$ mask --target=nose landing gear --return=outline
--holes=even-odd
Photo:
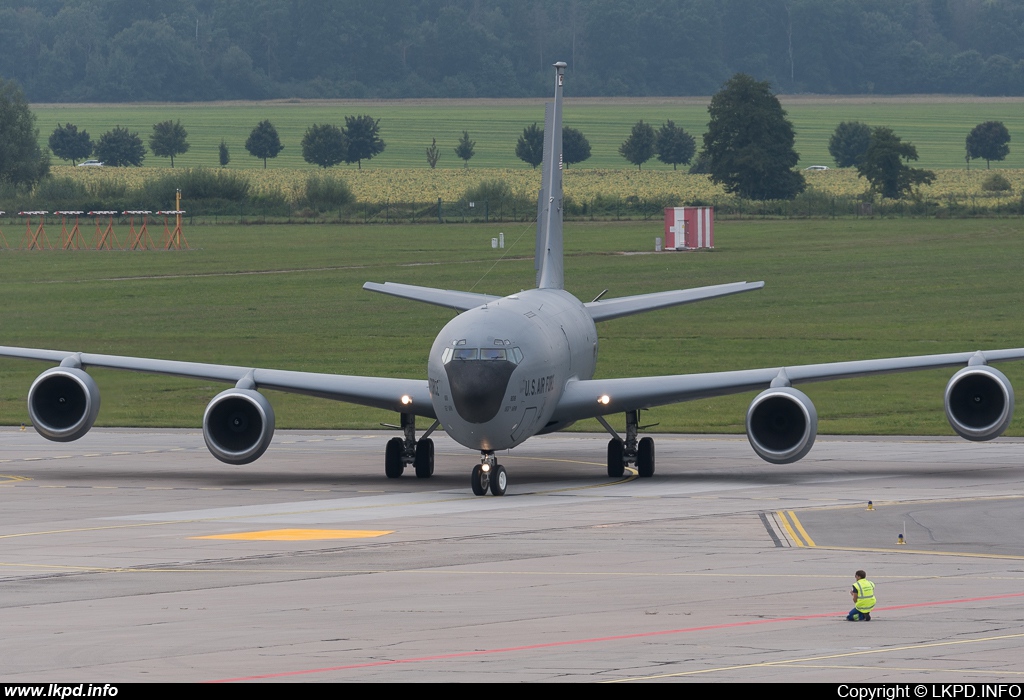
[[[504,467],[498,464],[493,453],[483,452],[480,464],[475,465],[471,473],[471,485],[474,495],[483,496],[489,491],[495,496],[501,496],[505,494],[507,485],[507,473]]]

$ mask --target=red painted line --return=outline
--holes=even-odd
[[[426,662],[498,654],[635,639],[778,623],[844,616],[849,611],[841,611],[779,618],[763,619],[676,629],[655,631],[573,640],[568,640],[528,645],[407,658],[320,668],[281,672],[207,681],[211,683],[222,683],[251,681],[359,669]],[[960,604],[1020,597],[1024,597],[1024,592],[1007,594],[879,607],[876,611],[888,611],[924,607]]]

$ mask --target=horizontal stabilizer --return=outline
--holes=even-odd
[[[591,302],[585,305],[594,321],[598,322],[659,309],[760,289],[764,286],[764,281],[750,283],[741,282],[687,289],[616,298]]]
[[[388,282],[383,283],[365,282],[363,289],[463,311],[478,307],[500,298],[496,296],[451,290],[447,290]]]

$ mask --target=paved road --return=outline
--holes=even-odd
[[[292,681],[896,681],[1023,681],[1024,666],[1024,440],[1005,439],[983,444],[932,438],[820,438],[808,459],[776,468],[756,458],[743,437],[659,436],[655,478],[612,481],[603,476],[604,436],[571,434],[535,439],[499,459],[511,472],[506,497],[472,497],[467,481],[475,457],[442,436],[437,441],[437,472],[431,480],[383,478],[382,455],[388,432],[279,432],[269,452],[255,465],[233,468],[211,458],[198,431],[95,430],[75,444],[48,443],[33,432],[0,428],[0,616],[0,679],[7,681],[194,681],[265,678]],[[871,623],[845,623],[854,570],[863,568],[877,584],[879,605]]]

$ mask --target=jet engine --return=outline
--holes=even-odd
[[[100,403],[99,389],[92,377],[81,369],[70,367],[54,367],[40,374],[31,385],[28,395],[28,410],[33,426],[40,435],[52,441],[65,442],[76,440],[84,435],[91,429],[98,414]]]
[[[1001,371],[983,365],[965,367],[953,375],[946,387],[944,401],[947,418],[954,431],[966,440],[979,441],[990,440],[1002,434],[1010,423],[1014,409],[1014,393],[1008,378]]]
[[[762,459],[775,464],[788,464],[803,458],[810,450],[815,440],[817,428],[817,412],[811,400],[803,393],[790,387],[779,387],[765,390],[752,401],[746,416],[746,428],[748,439],[753,449]]]
[[[275,414],[268,400],[256,390],[233,388],[220,393],[207,406],[203,420],[204,439],[210,452],[218,459],[229,464],[240,465],[251,463],[260,457],[267,449],[272,439],[275,425]]]

